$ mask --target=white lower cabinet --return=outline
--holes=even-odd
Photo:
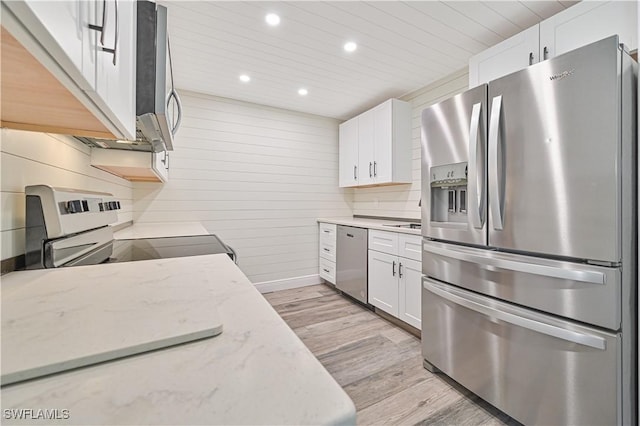
[[[398,276],[397,278],[398,257],[384,253],[379,252],[372,250],[368,250],[368,302],[374,306],[398,318],[399,310]]]
[[[398,290],[399,296],[398,317],[403,321],[421,330],[421,279],[422,275],[421,266],[421,262],[405,258],[399,257],[399,286]]]
[[[377,308],[421,330],[421,262],[412,248],[420,245],[420,237],[416,236],[384,231],[370,230],[369,235],[368,266],[368,302]],[[387,244],[375,244],[383,241]],[[403,257],[398,254],[403,254],[410,257]]]
[[[319,225],[319,276],[323,279],[335,285],[336,283],[336,252],[337,230],[337,226],[338,225],[320,222]]]

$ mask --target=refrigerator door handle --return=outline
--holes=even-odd
[[[606,340],[602,337],[570,330],[507,312],[491,306],[486,305],[457,294],[452,293],[442,286],[426,278],[423,278],[423,287],[428,291],[435,294],[440,297],[458,305],[487,316],[493,319],[505,322],[540,333],[578,344],[601,350],[606,350]]]
[[[478,229],[482,229],[484,225],[485,197],[485,188],[486,184],[485,179],[484,167],[478,167],[479,161],[484,162],[484,158],[478,158],[478,153],[480,133],[483,130],[480,122],[482,109],[482,103],[475,103],[472,108],[471,120],[469,134],[468,190],[469,194],[468,200],[469,206],[468,208],[469,214],[468,218],[472,227]]]
[[[600,272],[565,268],[521,262],[491,257],[433,246],[425,243],[422,248],[426,252],[434,254],[480,265],[486,268],[496,268],[537,275],[554,278],[601,285],[605,285],[605,275]]]
[[[491,117],[489,129],[489,191],[491,195],[489,198],[489,206],[491,214],[492,227],[496,230],[503,230],[504,220],[502,212],[504,203],[504,176],[499,176],[504,174],[504,169],[502,161],[502,151],[499,149],[502,101],[502,95],[493,98],[491,110]]]

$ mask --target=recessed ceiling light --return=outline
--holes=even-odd
[[[305,88],[301,88],[298,90],[298,94],[302,96],[306,96],[308,94],[308,90]]]
[[[279,25],[280,21],[280,17],[276,14],[274,13],[270,13],[265,16],[265,20],[269,26],[275,26]]]
[[[344,44],[344,50],[348,52],[352,52],[356,50],[357,48],[357,44],[354,42],[351,41]]]
[[[245,82],[245,83],[250,81],[251,79],[248,75],[244,74],[243,74],[239,76],[240,81]]]

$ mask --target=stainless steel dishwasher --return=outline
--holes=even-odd
[[[368,229],[338,225],[337,230],[336,269],[336,288],[354,298],[364,303],[368,303],[368,291],[367,274],[368,258],[367,254],[368,244]]]

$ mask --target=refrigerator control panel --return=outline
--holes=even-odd
[[[450,164],[431,167],[430,172],[431,200],[431,222],[447,222],[451,223],[467,221],[467,176],[468,170],[466,161],[461,163]]]
[[[463,185],[467,185],[467,162],[452,164],[431,167],[430,172],[430,181],[431,187],[442,187]]]

